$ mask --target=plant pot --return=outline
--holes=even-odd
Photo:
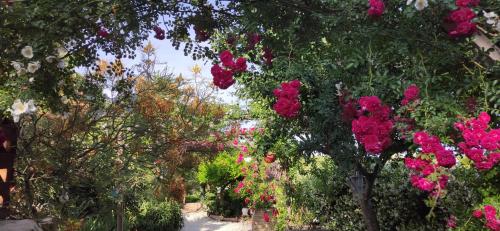
[[[264,219],[264,213],[268,213],[269,217],[273,216],[267,212],[263,209],[257,209],[253,215],[252,218],[252,231],[270,231],[274,230],[273,227],[273,221],[271,220],[268,222],[267,223]]]

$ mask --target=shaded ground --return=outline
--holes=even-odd
[[[184,224],[182,231],[250,231],[252,230],[250,221],[233,222],[217,221],[207,217],[207,213],[201,208],[201,204],[197,203],[187,203],[183,210]]]

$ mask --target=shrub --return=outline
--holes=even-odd
[[[183,226],[183,219],[180,206],[175,202],[171,201],[155,202],[151,202],[143,202],[140,208],[140,212],[136,219],[135,225],[132,230],[149,231],[169,231],[180,230]]]

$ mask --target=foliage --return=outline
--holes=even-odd
[[[133,226],[132,230],[157,231],[155,230],[161,231],[180,230],[183,225],[183,220],[180,206],[176,202],[170,201],[164,201],[160,202],[143,202],[140,207],[140,212],[137,217]]]
[[[220,153],[211,162],[204,162],[199,165],[198,170],[197,177],[200,183],[207,189],[206,192],[204,202],[207,205],[209,213],[219,215],[230,216],[241,215],[242,201],[232,190],[240,177],[241,177],[240,166],[236,161],[237,155],[235,151],[225,151]]]

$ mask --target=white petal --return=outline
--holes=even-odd
[[[412,0],[407,0],[407,3],[405,4],[409,5],[414,1]]]
[[[496,20],[494,19],[489,19],[485,22],[488,24],[493,25],[496,23]]]
[[[426,0],[416,0],[415,4],[415,8],[420,11],[427,7],[428,5],[428,1]]]
[[[33,51],[31,46],[26,46],[21,50],[21,54],[26,58],[31,59],[33,56]]]
[[[484,17],[489,18],[496,18],[497,16],[498,15],[494,12],[487,12],[483,11],[483,13]]]

